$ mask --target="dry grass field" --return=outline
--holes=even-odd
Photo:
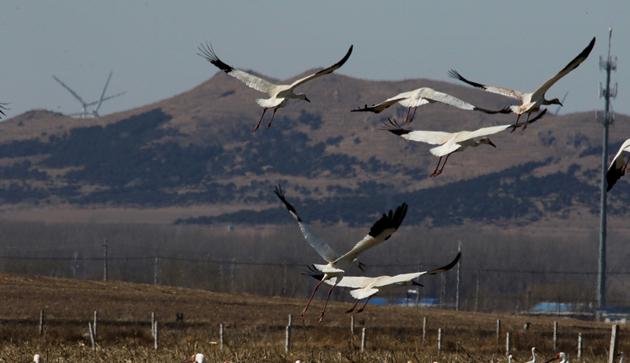
[[[505,361],[505,333],[510,331],[512,338],[512,353],[517,363],[531,358],[530,347],[535,346],[542,362],[555,355],[552,339],[554,319],[559,322],[558,349],[566,352],[575,361],[578,332],[584,339],[584,362],[602,361],[606,359],[610,336],[610,324],[563,318],[546,318],[399,307],[368,306],[364,313],[356,315],[356,334],[350,334],[350,316],[344,313],[349,303],[331,303],[322,324],[316,322],[323,302],[315,301],[303,320],[298,315],[307,300],[216,293],[207,291],[165,286],[156,286],[113,281],[78,280],[9,274],[0,274],[0,358],[7,362],[26,362],[36,353],[41,354],[46,362],[179,362],[194,353],[203,352],[210,362],[292,362],[298,359],[307,362],[376,362],[379,356],[386,362],[474,362]],[[97,350],[92,350],[87,331],[95,309],[99,312]],[[160,348],[155,352],[150,329],[150,312],[157,313],[160,329]],[[285,329],[289,314],[294,314],[291,349],[287,354],[284,349]],[[621,326],[620,350],[628,351],[630,334],[626,326]],[[225,323],[225,347],[221,350],[218,344],[218,326]],[[45,310],[46,322],[43,336],[38,335],[39,311]],[[361,328],[367,328],[367,352],[360,353]],[[444,329],[443,352],[437,350],[437,328]],[[424,317],[428,317],[427,341],[422,342],[422,322]],[[502,326],[501,339],[496,341],[496,319],[501,319]],[[176,313],[184,313],[184,322],[176,322]],[[532,323],[527,331],[522,328],[526,322]]]

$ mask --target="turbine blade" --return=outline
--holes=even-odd
[[[111,78],[113,71],[110,71],[110,72],[109,76],[98,102],[93,111],[94,116],[97,117],[98,115],[98,110],[100,107],[102,103],[106,90]]]
[[[65,88],[81,103],[83,107],[86,107],[86,104],[78,94],[77,94],[65,84],[63,82],[53,75],[53,78],[58,82]]]

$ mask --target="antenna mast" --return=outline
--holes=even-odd
[[[597,112],[596,115],[597,121],[601,123],[604,127],[602,150],[602,176],[601,183],[600,228],[599,253],[598,274],[597,301],[598,308],[605,306],[606,274],[606,198],[607,182],[606,178],[608,150],[608,126],[614,122],[613,117],[610,112],[610,98],[615,98],[617,94],[617,83],[615,83],[614,90],[610,88],[611,71],[616,70],[617,66],[617,56],[613,61],[610,54],[611,44],[612,29],[609,27],[609,40],[608,55],[605,61],[601,55],[599,65],[601,70],[606,70],[606,85],[604,89],[600,81],[599,95],[605,99],[605,107],[603,119]]]

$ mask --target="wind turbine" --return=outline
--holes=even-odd
[[[78,113],[70,114],[70,116],[80,116],[81,118],[85,118],[88,116],[95,117],[99,117],[98,110],[103,102],[110,99],[117,97],[126,93],[127,92],[122,92],[108,97],[104,97],[106,90],[112,75],[114,71],[110,71],[110,73],[107,81],[100,97],[99,100],[87,103],[75,92],[60,80],[53,75],[53,78],[58,82],[65,88],[81,103],[82,107],[82,111]],[[86,109],[90,106],[94,106],[95,105],[97,106],[90,112]]]

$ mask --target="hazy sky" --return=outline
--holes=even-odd
[[[107,94],[127,91],[126,95],[104,103],[99,112],[105,114],[130,109],[171,97],[195,87],[216,73],[217,69],[196,54],[199,43],[210,41],[223,61],[237,68],[250,69],[278,79],[286,79],[311,68],[328,66],[340,60],[352,43],[355,51],[338,73],[363,79],[392,80],[423,78],[455,82],[446,76],[451,67],[473,81],[530,92],[560,70],[587,46],[593,36],[598,37],[594,50],[582,65],[551,88],[546,98],[562,97],[569,91],[562,113],[603,109],[603,100],[598,97],[599,82],[605,82],[605,73],[599,71],[599,56],[607,54],[609,26],[613,28],[612,54],[619,57],[619,72],[613,74],[613,82],[619,82],[619,95],[612,105],[616,112],[630,114],[630,1],[393,1],[208,1],[57,1],[17,1],[4,3],[0,15],[1,32],[0,41],[0,102],[10,102],[8,116],[14,116],[36,107],[67,113],[80,111],[80,104],[51,77],[56,75],[87,101],[97,100],[110,70],[114,72]]]

